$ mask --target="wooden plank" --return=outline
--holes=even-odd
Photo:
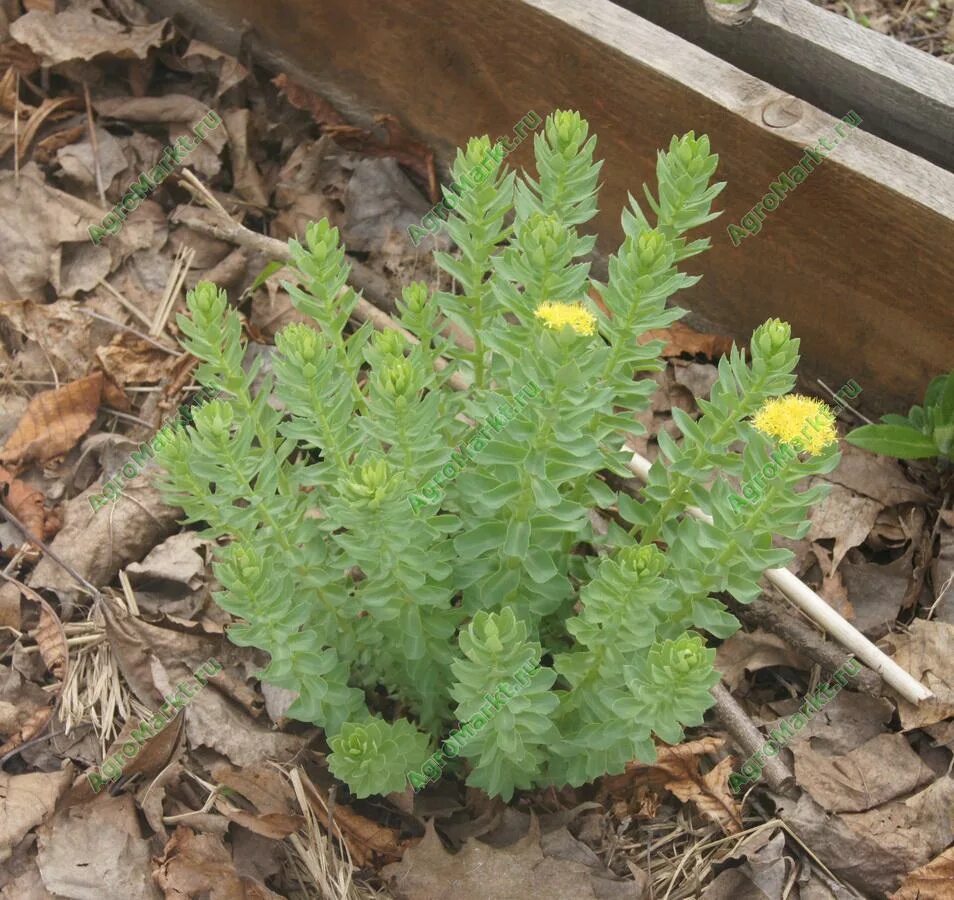
[[[744,25],[736,26],[718,23],[707,12],[704,0],[613,0],[621,6],[678,35],[739,68],[836,116],[853,107],[864,119],[863,129],[954,172],[954,66],[804,0],[759,0]]]
[[[929,377],[952,366],[954,339],[950,302],[954,237],[954,176],[859,129],[768,217],[761,232],[734,248],[725,230],[759,202],[779,173],[791,169],[818,137],[830,134],[836,120],[605,0],[487,0],[479,6],[460,0],[342,0],[315,5],[309,0],[289,0],[268,9],[251,0],[204,0],[205,13],[234,23],[246,19],[257,42],[297,63],[285,69],[300,78],[307,69],[315,87],[352,108],[399,114],[417,134],[446,153],[475,133],[503,134],[530,108],[543,115],[557,107],[579,109],[599,136],[598,154],[606,158],[598,228],[603,252],[613,252],[622,236],[618,218],[628,192],[653,179],[656,148],[689,129],[708,133],[721,158],[719,176],[730,183],[720,200],[727,213],[708,228],[715,246],[689,266],[706,277],[697,287],[677,299],[706,324],[744,340],[756,325],[774,314],[788,320],[802,340],[803,372],[838,386],[853,377],[870,397],[896,407],[920,398]]]

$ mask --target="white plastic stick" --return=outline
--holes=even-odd
[[[934,696],[931,691],[898,665],[840,615],[822,598],[788,570],[779,568],[765,570],[766,577],[813,620],[846,648],[864,662],[905,699],[914,704]],[[648,480],[651,462],[635,451],[629,463],[630,470],[644,481]],[[696,507],[690,506],[686,511],[695,518],[712,523],[712,517]]]

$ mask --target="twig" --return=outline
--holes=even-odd
[[[179,351],[167,347],[145,334],[131,327],[118,322],[108,317],[93,312],[82,307],[76,307],[77,311],[112,325],[117,328],[127,331],[133,334],[137,337],[151,344],[161,350],[171,355],[178,356],[180,355]]]
[[[757,600],[749,604],[740,603],[730,597],[722,596],[730,611],[751,626],[761,627],[781,637],[791,646],[818,664],[828,673],[833,673],[851,658],[837,646],[826,641],[814,630],[777,605],[764,600]],[[855,683],[859,690],[876,697],[881,696],[882,682],[878,675],[869,669],[863,668],[855,678]]]
[[[838,398],[836,393],[831,390],[820,377],[817,381],[833,398],[837,398],[838,402],[844,407],[848,409],[859,418],[869,424],[874,424],[871,419],[868,418],[855,409],[842,398]]]
[[[100,279],[99,284],[107,289],[121,304],[126,310],[139,319],[148,328],[151,324],[150,320],[127,299],[117,290],[104,279]]]
[[[99,155],[98,142],[93,116],[89,91],[88,86],[84,80],[83,84],[89,132],[94,164],[94,171],[97,189],[99,195],[103,206],[107,206],[106,201],[104,187],[102,181],[101,167]]]
[[[19,73],[18,69],[15,73],[14,100],[14,151],[15,187],[19,191],[19,159],[20,155],[19,132]]]
[[[100,408],[101,409],[109,414],[136,424],[139,424],[151,429],[153,427],[152,423],[127,413],[119,411],[107,406],[101,405]]]
[[[761,733],[724,685],[720,682],[710,691],[715,700],[715,709],[717,715],[746,756],[750,756],[765,745],[766,737]],[[798,797],[794,777],[778,755],[771,757],[766,755],[763,770],[766,780],[775,792],[794,798]]]
[[[180,170],[180,179],[186,182],[182,186],[198,199],[201,199],[204,204],[209,207],[218,210],[222,216],[230,217],[227,211],[213,194],[199,180],[190,169],[184,168]]]
[[[24,538],[37,547],[67,572],[95,598],[101,597],[100,591],[93,585],[80,575],[77,571],[41,540],[32,535],[28,528],[6,507],[0,504],[0,515],[2,515],[21,532]]]

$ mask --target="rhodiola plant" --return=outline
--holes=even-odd
[[[668,326],[684,313],[667,300],[699,280],[679,267],[709,246],[709,238],[687,236],[717,216],[711,205],[724,185],[712,181],[718,161],[705,136],[683,135],[657,156],[655,188],[622,212],[623,243],[610,259],[606,284],[591,279],[587,257],[595,239],[577,232],[596,214],[600,166],[587,123],[577,113],[557,111],[534,138],[537,177],[519,176],[501,164],[460,199],[446,226],[460,253],[435,255],[458,289],[433,294],[420,281],[403,289],[397,322],[418,339],[345,327],[356,302],[338,232],[326,220],[308,226],[304,242],[289,241],[298,283],[285,285],[293,303],[313,324],[292,324],[277,335],[272,374],[258,381],[261,356],[246,370],[238,315],[215,285],[203,283],[188,295],[188,316],[179,317],[186,348],[200,360],[197,380],[221,393],[160,451],[169,497],[216,540],[217,602],[240,621],[228,631],[233,642],[262,649],[271,657],[261,679],[298,693],[287,715],[323,727],[331,747],[330,769],[360,796],[402,790],[452,731],[457,735],[446,762],[471,784],[509,800],[516,788],[583,783],[654,755],[654,740],[680,741],[685,727],[700,724],[717,677],[706,637],[728,638],[739,626],[715,595],[725,591],[745,603],[756,597],[760,573],[791,558],[772,538],[804,535],[807,509],[822,490],[795,491],[806,476],[831,470],[838,461],[830,439],[784,459],[758,498],[740,506],[734,486],[764,469],[788,430],[756,429],[749,422],[767,401],[792,390],[799,346],[784,323],[772,319],[754,332],[747,355],[737,347],[719,365],[718,378],[697,420],[675,409],[681,440],[658,436],[662,453],[639,500],[609,488],[605,473],[628,477],[626,439],[645,431],[637,422],[656,386],[645,374],[661,370],[661,341],[637,342],[644,331]],[[483,715],[490,693],[526,661],[539,661],[527,685],[493,715]],[[488,139],[473,138],[454,161],[455,179],[487,157]],[[691,505],[710,513],[712,524],[682,515]],[[607,533],[594,534],[593,512],[606,512]],[[469,340],[456,343],[445,336],[451,323]],[[447,383],[453,372],[470,386],[460,392]],[[477,728],[470,738],[454,725],[466,720]],[[422,500],[419,486],[439,484]]]

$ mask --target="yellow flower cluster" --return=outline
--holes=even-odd
[[[596,317],[580,303],[569,303],[553,301],[545,301],[536,308],[534,315],[543,322],[545,326],[558,331],[568,324],[579,335],[591,335],[596,333]]]
[[[782,442],[795,444],[796,451],[804,450],[815,456],[826,447],[837,442],[834,415],[826,404],[816,399],[797,394],[792,394],[779,398],[774,398],[766,402],[753,418],[753,426],[764,434],[778,438]]]

